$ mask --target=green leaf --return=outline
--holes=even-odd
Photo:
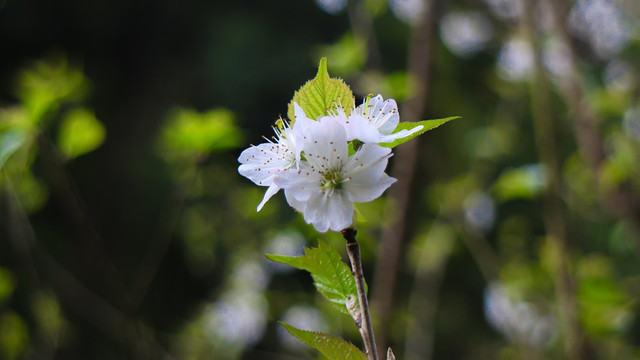
[[[302,270],[308,271],[314,280],[314,284],[320,293],[324,295],[337,309],[345,314],[350,315],[346,306],[346,300],[349,295],[354,296],[357,300],[357,294],[355,282],[350,269],[342,260],[340,255],[335,249],[320,241],[317,248],[305,248],[305,255],[295,257],[280,255],[265,255],[268,259],[289,265]]]
[[[79,67],[69,63],[65,56],[58,55],[49,57],[44,60],[34,62],[19,74],[16,94],[30,114],[32,119],[35,123],[39,122],[47,112],[58,108],[62,102],[71,101],[76,101],[82,99],[88,91],[89,87],[88,81]]]
[[[539,195],[544,189],[546,185],[546,170],[540,165],[526,165],[515,168],[507,169],[501,173],[493,187],[493,190],[497,196],[503,200],[522,199],[532,199]]]
[[[0,134],[0,170],[2,168],[11,155],[17,151],[23,144],[27,138],[26,134],[24,132],[17,130],[11,130]]]
[[[288,107],[288,116],[291,121],[295,121],[294,106],[294,102],[300,106],[308,118],[315,120],[321,116],[328,115],[328,110],[332,108],[337,104],[341,105],[347,115],[349,114],[353,105],[353,94],[349,86],[340,79],[329,77],[326,57],[320,60],[318,71],[315,78],[305,83],[299,90],[295,92],[293,98]]]
[[[94,150],[103,143],[105,136],[105,129],[101,122],[97,119],[93,113],[85,109],[76,109],[67,113],[62,121],[58,136],[58,146],[63,153],[70,159],[85,154]]]
[[[314,348],[327,358],[331,360],[367,360],[367,355],[357,348],[357,347],[343,339],[330,335],[298,329],[288,324],[281,322],[280,324],[286,328],[288,332],[306,344]]]
[[[215,109],[202,113],[189,109],[178,108],[173,110],[169,115],[167,124],[163,127],[161,142],[162,150],[167,153],[190,155],[200,155],[215,151],[221,151],[237,147],[241,142],[241,133],[235,125],[234,113],[225,109]]]
[[[403,122],[399,123],[394,132],[394,134],[402,130],[409,130],[413,129],[418,126],[422,125],[423,127],[421,130],[414,133],[409,136],[395,140],[394,142],[385,144],[378,144],[384,147],[392,148],[399,145],[409,141],[418,136],[426,132],[436,128],[447,122],[460,118],[460,116],[454,116],[441,119],[426,120],[418,122]]]
[[[329,45],[319,46],[314,52],[318,54],[328,55],[332,60],[332,69],[343,76],[347,76],[361,71],[365,63],[367,51],[366,41],[352,32],[348,32],[337,41]]]
[[[30,343],[29,328],[25,320],[16,313],[8,309],[0,313],[0,353],[3,357],[1,358],[8,360],[13,360],[22,358],[26,355],[25,351]]]
[[[10,296],[13,292],[16,286],[16,281],[14,275],[10,272],[4,268],[0,268],[0,303],[1,303]]]

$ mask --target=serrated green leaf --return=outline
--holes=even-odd
[[[286,328],[288,332],[306,344],[314,348],[327,358],[331,360],[366,360],[367,358],[366,354],[364,353],[354,345],[341,338],[326,334],[298,329],[288,324],[281,322],[280,324]]]
[[[350,269],[342,260],[340,255],[335,249],[320,241],[317,248],[305,248],[305,255],[295,257],[280,255],[265,255],[268,259],[289,265],[302,270],[308,271],[314,280],[314,284],[320,293],[326,297],[337,309],[345,314],[349,315],[346,306],[346,302],[347,296],[351,295],[357,298],[357,294],[355,282]]]
[[[95,117],[93,113],[85,109],[75,109],[66,114],[62,122],[59,132],[58,141],[58,145],[60,149],[69,159],[74,158],[94,150],[101,145],[105,137],[105,129],[101,122]]]
[[[423,127],[421,130],[414,133],[409,136],[402,138],[398,139],[391,143],[386,143],[378,144],[384,147],[392,148],[399,145],[409,141],[418,136],[426,132],[436,128],[447,122],[460,118],[460,116],[454,116],[441,119],[425,120],[418,122],[400,122],[394,131],[394,134],[402,130],[409,130],[413,129],[418,126],[422,125]]]
[[[327,68],[327,59],[323,57],[320,61],[318,71],[315,78],[306,82],[299,90],[295,92],[293,98],[288,107],[288,116],[291,121],[295,121],[294,106],[294,102],[300,106],[308,118],[315,120],[321,116],[328,115],[328,110],[337,104],[341,105],[347,115],[350,113],[353,103],[353,94],[349,86],[340,79],[336,78],[330,78]]]

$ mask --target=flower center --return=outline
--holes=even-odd
[[[342,187],[342,183],[344,179],[344,175],[342,171],[342,165],[341,167],[325,170],[327,171],[322,172],[321,186],[322,192],[329,191],[329,195],[333,194],[333,190],[340,190]]]

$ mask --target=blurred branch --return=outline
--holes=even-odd
[[[357,37],[366,41],[367,49],[367,55],[366,64],[367,66],[375,69],[381,67],[381,57],[377,41],[374,33],[373,22],[371,15],[362,0],[349,0],[347,4],[347,10],[350,23],[355,35]]]
[[[92,291],[62,266],[45,251],[38,247],[35,234],[28,217],[15,197],[10,190],[5,191],[8,200],[7,205],[10,234],[10,240],[21,261],[26,264],[31,283],[26,285],[29,290],[41,288],[40,281],[53,288],[56,295],[62,303],[65,310],[80,317],[116,341],[125,345],[130,348],[135,359],[156,359],[160,358],[173,359],[153,338],[151,332],[130,318]]]
[[[396,219],[395,223],[384,231],[378,251],[373,287],[372,306],[378,317],[377,328],[379,352],[383,353],[387,347],[390,316],[392,312],[393,296],[396,284],[398,268],[404,247],[403,241],[406,235],[409,205],[412,197],[411,191],[413,179],[415,175],[417,155],[419,146],[419,137],[412,141],[404,144],[396,149],[394,166],[392,172],[392,176],[398,179],[399,185],[391,188],[389,192],[390,203],[385,212],[385,217]],[[413,25],[409,45],[408,72],[415,80],[416,87],[412,97],[403,104],[401,113],[403,120],[412,122],[419,121],[426,108],[426,100],[429,90],[431,63],[431,51],[435,21],[433,8],[434,0],[423,0],[424,12],[420,21]]]
[[[133,306],[136,310],[140,308],[153,281],[161,265],[176,228],[186,200],[199,174],[199,165],[200,159],[195,159],[194,164],[188,163],[189,170],[186,175],[187,179],[179,183],[167,200],[169,203],[165,214],[162,215],[155,230],[154,236],[151,236],[147,249],[137,271],[134,275],[131,287],[131,295]]]
[[[18,261],[18,265],[26,276],[30,284],[38,284],[40,280],[31,254],[31,249],[34,245],[35,241],[35,234],[30,226],[24,223],[28,218],[18,199],[13,190],[13,185],[9,176],[5,176],[6,187],[3,192],[5,199],[7,219],[8,240],[12,247]]]
[[[599,128],[599,119],[585,97],[582,81],[585,77],[579,69],[575,47],[567,31],[565,19],[567,19],[569,11],[569,4],[562,0],[547,1],[552,14],[553,30],[567,49],[567,63],[569,67],[568,76],[564,77],[564,85],[557,88],[569,109],[570,116],[576,137],[580,154],[592,170],[594,181],[597,185],[606,158],[604,141]],[[630,182],[626,181],[617,188],[609,190],[606,195],[602,197],[605,207],[609,213],[618,218],[631,218],[636,233],[640,233],[640,204],[632,192]],[[640,255],[640,240],[636,244],[636,251]]]
[[[465,245],[476,262],[486,282],[489,283],[499,277],[500,264],[498,255],[492,247],[488,240],[479,229],[469,229],[466,231],[460,231],[463,240]],[[456,226],[460,229],[464,229],[464,216],[461,216]]]
[[[543,66],[542,51],[538,37],[534,17],[536,13],[536,8],[533,0],[524,0],[521,15],[521,24],[522,30],[533,51],[533,71],[531,83],[531,105],[534,122],[535,135],[539,157],[548,172],[548,185],[545,193],[544,212],[544,219],[548,240],[555,256],[553,260],[556,274],[555,281],[556,292],[560,308],[558,312],[564,336],[566,356],[570,360],[580,360],[587,359],[590,354],[587,350],[584,332],[578,318],[578,305],[576,297],[576,280],[569,268],[569,252],[567,222],[562,197],[563,183],[561,165],[558,148],[556,122],[552,117],[549,86]]]
[[[429,360],[433,358],[433,350],[436,318],[439,302],[439,294],[451,253],[452,248],[442,254],[434,261],[434,256],[430,252],[432,248],[425,245],[430,241],[427,237],[421,247],[415,271],[414,283],[410,295],[408,305],[408,314],[412,314],[407,321],[405,352],[404,358],[408,360]]]
[[[119,272],[109,255],[104,243],[101,239],[90,218],[85,205],[81,198],[75,185],[65,169],[64,162],[60,154],[48,136],[41,134],[38,138],[39,152],[44,161],[45,174],[61,206],[75,233],[76,242],[74,247],[80,252],[77,256],[82,262],[84,268],[89,269],[104,280],[112,296],[110,300],[114,301],[121,308],[126,309],[130,308],[130,298]]]

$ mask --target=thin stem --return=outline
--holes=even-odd
[[[359,245],[356,239],[357,230],[353,228],[347,228],[342,231],[343,236],[347,242],[346,246],[356,284],[357,293],[362,317],[361,322],[357,324],[364,342],[366,352],[369,360],[378,360],[378,355],[369,310],[368,302],[365,289],[361,258]]]

